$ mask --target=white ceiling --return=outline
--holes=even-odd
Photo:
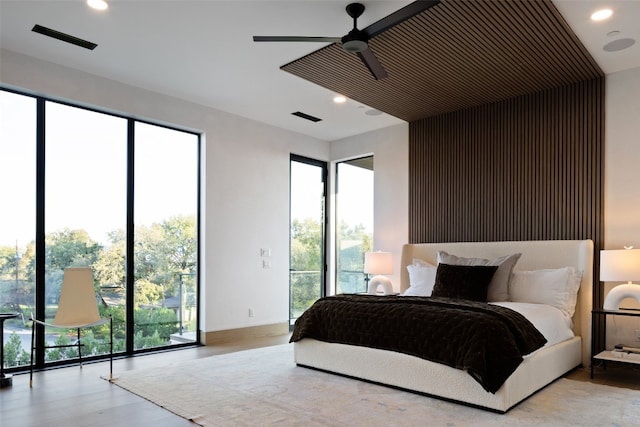
[[[334,93],[280,70],[280,66],[322,47],[322,43],[253,43],[252,35],[342,36],[351,28],[352,22],[343,9],[350,1],[328,0],[251,1],[193,0],[109,0],[110,6],[106,12],[98,12],[88,8],[83,0],[0,0],[0,47],[132,85],[183,99],[325,140],[334,140],[389,126],[402,121],[386,114],[374,115],[366,114],[371,108],[351,100],[339,105],[332,102]],[[640,66],[640,0],[552,0],[606,74]],[[367,8],[357,24],[363,28],[411,2],[408,1],[361,1]],[[93,52],[31,32],[35,23],[97,43],[98,47]],[[616,12],[608,22],[595,24],[588,20],[591,12],[601,6],[608,6]],[[606,52],[601,48],[609,42],[621,38],[634,38],[637,43],[621,52]],[[300,111],[322,118],[322,122],[314,123],[292,116],[293,111]],[[613,36],[606,35],[613,30],[621,32]]]

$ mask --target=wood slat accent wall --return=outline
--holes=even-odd
[[[517,97],[508,100],[410,122],[409,152],[409,241],[413,243],[430,242],[570,239],[593,239],[595,248],[595,277],[599,277],[598,254],[603,242],[603,201],[604,77]],[[597,284],[594,288],[594,307],[601,307],[604,292]],[[601,335],[597,331],[593,337],[596,342]]]

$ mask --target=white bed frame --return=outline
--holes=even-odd
[[[523,400],[580,364],[590,366],[591,350],[591,316],[593,273],[593,242],[589,240],[533,241],[408,244],[403,246],[402,261],[401,291],[406,290],[410,284],[406,267],[415,257],[436,265],[436,251],[441,250],[463,257],[494,258],[520,252],[522,256],[516,265],[515,270],[530,270],[571,266],[583,271],[582,280],[573,322],[575,337],[550,347],[546,347],[526,357],[524,361],[495,394],[485,391],[480,384],[464,371],[400,353],[363,347],[329,343],[307,338],[295,343],[294,347],[296,364],[413,391],[502,413],[506,412]]]

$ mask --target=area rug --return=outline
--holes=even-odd
[[[208,426],[483,426],[640,426],[640,391],[564,379],[560,379],[503,415],[493,413],[378,385],[295,366],[293,362],[293,345],[285,344],[276,346],[209,357],[182,364],[175,363],[159,369],[137,370],[122,373],[113,383],[199,425]]]

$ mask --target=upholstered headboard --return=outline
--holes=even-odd
[[[573,317],[574,333],[582,338],[582,357],[584,366],[590,366],[591,348],[591,319],[593,280],[593,242],[589,240],[553,240],[549,241],[521,241],[487,242],[435,243],[407,244],[403,245],[401,265],[401,293],[409,288],[409,277],[406,266],[411,264],[415,258],[437,265],[437,251],[442,250],[462,257],[486,258],[491,259],[515,253],[523,253],[515,266],[515,270],[531,270],[557,268],[571,266],[583,272],[575,313]]]

